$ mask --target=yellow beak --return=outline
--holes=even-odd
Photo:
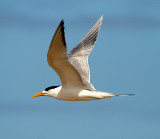
[[[45,96],[46,93],[41,92],[36,94],[29,98],[39,97],[40,96]]]

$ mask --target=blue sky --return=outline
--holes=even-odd
[[[12,1],[6,0],[0,0],[0,52],[1,74],[0,82],[1,86],[0,109],[0,138],[7,139],[13,138],[14,139],[51,139],[55,138],[60,139],[77,138],[75,139],[90,138],[95,139],[99,138],[116,139],[114,138],[127,139],[143,138],[148,139],[152,138],[159,139],[160,135],[159,131],[160,127],[160,100],[159,102],[160,94],[159,92],[160,88],[160,30],[160,2],[156,0],[111,0],[74,1],[70,0],[66,1],[48,0],[43,0],[35,1],[29,0],[25,1],[19,0]],[[66,102],[47,97],[41,97],[33,99],[29,97],[45,89],[46,87],[60,84],[59,76],[48,66],[46,56],[51,39],[60,21],[64,18],[65,24],[65,32],[68,51],[72,50],[95,23],[103,13],[104,18],[96,44],[89,58],[89,62],[91,70],[91,81],[96,89],[117,94],[121,93],[137,94],[133,97],[115,97],[110,99],[85,102]]]

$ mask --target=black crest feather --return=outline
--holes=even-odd
[[[58,87],[60,86],[49,86],[51,87],[48,87],[44,90],[46,91],[50,91],[48,90],[53,89]]]

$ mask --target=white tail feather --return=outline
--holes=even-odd
[[[134,96],[136,94],[114,94],[114,96]]]

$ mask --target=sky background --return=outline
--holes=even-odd
[[[77,1],[69,0],[13,0],[0,0],[0,101],[0,138],[3,139],[94,139],[153,139],[160,139],[160,43],[160,0],[154,0],[81,0]],[[97,90],[118,94],[137,94],[133,97],[116,97],[109,99],[84,102],[73,102],[61,101],[48,97],[40,97],[32,99],[29,97],[43,90],[49,86],[61,84],[58,75],[48,66],[46,57],[50,42],[55,31],[60,21],[64,18],[65,24],[65,33],[68,51],[71,51],[91,28],[103,13],[104,17],[98,38],[95,46],[89,58],[89,62],[91,70],[91,82]]]

